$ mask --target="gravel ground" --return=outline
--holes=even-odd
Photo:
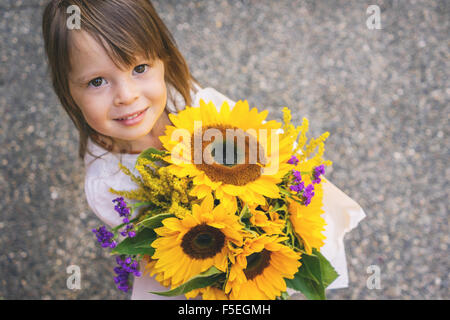
[[[204,86],[211,86],[235,100],[247,99],[251,105],[270,109],[270,119],[280,118],[283,105],[294,109],[294,121],[308,116],[313,136],[329,130],[326,155],[334,164],[327,177],[365,208],[367,218],[345,238],[350,281],[350,288],[328,291],[328,299],[449,299],[449,275],[448,184],[450,172],[445,164],[448,160],[449,68],[449,1],[443,1],[231,1],[159,1],[153,2],[161,16],[171,30],[193,73]],[[0,116],[2,120],[0,127],[0,191],[2,199],[0,205],[0,299],[126,299],[130,296],[115,289],[112,272],[115,262],[99,247],[90,231],[100,223],[88,207],[84,195],[84,166],[77,156],[79,136],[52,91],[47,73],[40,25],[45,0],[0,0]],[[381,30],[369,30],[366,24],[368,6],[375,2],[381,9]],[[79,265],[82,277],[80,290],[68,290],[66,268],[71,265]],[[366,282],[370,274],[366,269],[372,265],[379,266],[381,274],[381,289],[368,289]]]

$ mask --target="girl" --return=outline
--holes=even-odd
[[[85,191],[88,204],[94,213],[107,225],[114,227],[122,223],[121,218],[114,209],[112,200],[118,196],[109,192],[110,187],[120,190],[133,190],[137,186],[117,168],[119,161],[129,168],[133,168],[138,154],[149,147],[162,148],[159,136],[163,135],[166,125],[172,125],[167,114],[180,112],[186,105],[198,106],[200,99],[211,102],[220,107],[225,100],[234,105],[233,101],[211,88],[202,89],[191,74],[170,33],[148,0],[50,0],[43,13],[43,34],[53,87],[61,103],[79,132],[79,155],[86,165]],[[348,282],[343,238],[345,233],[354,228],[365,215],[360,206],[330,183],[324,185],[325,218],[328,225],[325,233],[327,240],[321,251],[329,260],[340,275],[329,288],[346,287]],[[134,279],[132,299],[163,299],[147,292],[168,290],[147,274]],[[67,28],[68,8],[74,5],[79,9],[81,22],[79,29]],[[183,295],[171,299],[184,299]],[[139,267],[144,271],[144,264]]]

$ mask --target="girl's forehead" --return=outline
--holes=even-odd
[[[71,61],[84,60],[95,60],[106,59],[106,61],[111,62],[110,60],[113,55],[108,53],[104,48],[108,48],[106,41],[99,37],[104,45],[86,31],[75,30],[71,35],[70,46],[70,56]],[[144,53],[136,53],[134,56],[135,59],[140,59],[145,58]]]
[[[70,45],[71,50],[72,50],[78,54],[89,54],[103,52],[104,50],[101,44],[88,33],[84,31],[75,31],[71,30]]]
[[[71,34],[70,47],[70,75],[73,80],[78,83],[84,82],[92,70],[106,70],[110,69],[112,64],[114,64],[110,57],[101,44],[94,38],[86,32],[82,31],[78,31]]]
[[[92,68],[93,66],[100,67],[111,64],[113,62],[108,54],[100,43],[88,33],[83,31],[74,33],[71,41],[70,58],[71,64],[73,68],[77,69],[81,69]]]

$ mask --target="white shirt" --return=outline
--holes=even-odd
[[[99,160],[86,153],[84,160],[86,169],[85,182],[85,191],[88,204],[91,209],[103,223],[112,228],[122,223],[122,219],[114,209],[113,199],[119,196],[108,191],[111,186],[114,190],[129,191],[137,189],[137,185],[126,175],[120,170],[118,165],[119,161],[135,175],[139,174],[134,167],[138,154],[118,154],[112,153],[93,143],[89,138],[87,148],[97,156],[103,155]],[[326,237],[325,244],[320,250],[340,275],[327,289],[343,288],[348,286],[348,275],[344,243],[344,235],[357,226],[360,221],[365,217],[365,213],[359,205],[329,181],[323,183],[324,218],[327,224],[323,233]],[[147,275],[134,278],[133,289],[131,299],[185,299],[184,295],[175,297],[165,297],[148,293],[148,291],[164,291],[169,290],[157,282],[154,278]],[[192,93],[192,106],[198,107],[202,98],[206,102],[212,101],[216,107],[220,107],[223,101],[227,101],[232,107],[235,103],[225,96],[212,88],[198,88],[197,94]],[[181,110],[180,106],[184,106],[184,99],[173,87],[169,87],[168,91],[175,101],[175,105],[169,98],[166,107],[170,113],[176,113]],[[144,271],[144,263],[140,264],[140,270]],[[294,290],[288,288],[288,293],[293,294]],[[136,202],[131,199],[130,203]]]

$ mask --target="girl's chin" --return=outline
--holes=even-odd
[[[125,135],[116,136],[116,139],[119,141],[126,143],[128,143],[142,139],[150,133],[150,130],[138,130],[132,133],[131,132]]]

